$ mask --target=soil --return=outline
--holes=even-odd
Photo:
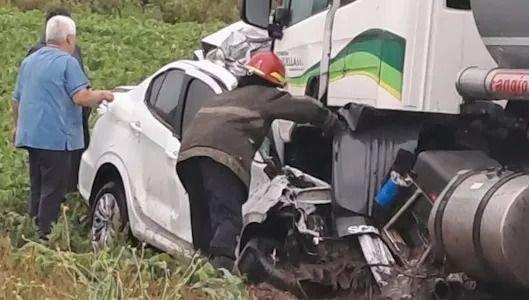
[[[279,290],[275,288],[269,284],[265,283],[261,283],[261,284],[250,286],[250,295],[251,299],[256,300],[294,300],[298,298],[289,293]]]

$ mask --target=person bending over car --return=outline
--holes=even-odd
[[[30,216],[36,220],[40,240],[46,243],[53,223],[58,219],[61,203],[66,194],[71,158],[74,152],[84,147],[82,112],[81,106],[93,106],[105,100],[113,101],[113,94],[108,91],[94,91],[89,88],[89,83],[78,62],[72,55],[76,47],[76,26],[73,20],[65,16],[55,16],[46,23],[46,46],[38,50],[24,59],[20,67],[13,97],[13,130],[16,147],[25,149],[29,152],[30,196],[29,206]]]
[[[250,75],[241,78],[237,89],[224,93],[209,101],[201,108],[184,134],[177,169],[178,175],[189,195],[193,243],[195,249],[208,256],[214,266],[231,270],[234,264],[237,237],[242,228],[242,205],[247,201],[251,166],[255,155],[268,132],[273,121],[277,119],[291,120],[297,123],[311,123],[325,130],[333,130],[340,122],[335,114],[314,99],[306,97],[294,97],[287,92],[281,89],[285,84],[285,66],[273,52],[259,52],[253,56],[246,67]]]

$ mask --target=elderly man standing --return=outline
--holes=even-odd
[[[76,151],[72,155],[71,168],[68,185],[68,192],[73,192],[77,190],[79,168],[82,155],[84,151],[88,146],[90,137],[89,134],[89,119],[91,112],[91,107],[83,107],[83,124],[84,148]],[[52,17],[61,16],[71,17],[70,11],[65,8],[59,7],[57,8],[53,8],[47,11],[45,18],[45,26]],[[29,51],[27,55],[28,56],[46,46],[46,38],[44,33],[39,40]],[[79,63],[84,73],[83,55],[80,47],[77,44],[75,50],[72,55]]]
[[[61,203],[66,193],[71,157],[74,152],[84,147],[81,107],[93,106],[105,100],[112,101],[114,96],[108,91],[94,91],[89,88],[89,83],[78,62],[72,55],[76,47],[76,26],[73,20],[65,16],[55,16],[46,23],[46,46],[38,50],[26,58],[21,64],[13,97],[13,115],[15,139],[15,146],[28,150],[31,193],[30,198],[30,216],[36,219],[40,238],[45,242],[51,230],[52,223],[57,222]]]

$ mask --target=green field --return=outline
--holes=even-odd
[[[43,26],[42,13],[37,11],[21,12],[16,10],[0,9],[0,98],[3,102],[0,106],[0,299],[114,299],[118,298],[175,299],[184,298],[243,299],[248,296],[243,280],[228,274],[219,274],[208,264],[197,258],[175,258],[148,250],[144,246],[130,247],[118,242],[113,249],[96,254],[91,251],[87,225],[88,210],[76,195],[71,196],[64,209],[60,220],[54,230],[49,249],[36,243],[35,229],[25,214],[28,190],[25,152],[13,149],[10,137],[11,126],[10,103],[18,67],[27,51],[38,38]],[[201,37],[220,28],[224,24],[218,23],[199,24],[195,23],[178,23],[172,25],[150,19],[81,13],[75,15],[78,25],[79,43],[82,47],[89,76],[95,88],[112,88],[119,85],[135,84],[166,63],[176,59],[188,57],[198,46]]]

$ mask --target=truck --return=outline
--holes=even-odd
[[[331,193],[329,202],[311,203],[311,209],[283,200],[266,208],[260,221],[247,223],[240,240],[238,266],[252,281],[268,281],[301,297],[314,298],[318,292],[307,292],[308,288],[317,284],[335,292],[362,287],[364,298],[421,299],[427,295],[439,299],[483,299],[487,297],[520,297],[529,287],[529,164],[529,13],[529,6],[521,0],[299,0],[243,0],[241,9],[243,22],[269,32],[272,49],[286,64],[289,91],[293,94],[312,96],[341,115],[349,129],[335,136],[329,136],[310,126],[280,121],[273,125],[272,154],[281,164],[294,167],[329,184]],[[365,268],[370,271],[370,283],[363,282]]]

